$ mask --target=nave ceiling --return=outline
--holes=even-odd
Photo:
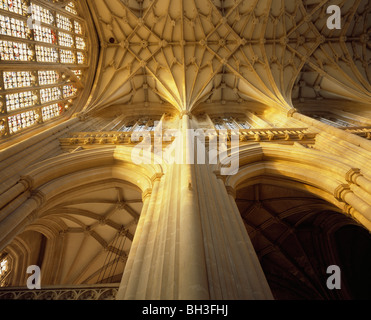
[[[369,31],[371,26],[370,11],[370,2],[366,0],[339,0],[330,2],[341,7],[342,19],[342,29],[329,30],[326,25],[329,15],[325,12],[330,3],[325,0],[299,0],[287,1],[257,0],[253,1],[239,0],[108,0],[93,0],[88,2],[96,25],[100,43],[100,60],[91,99],[85,110],[89,113],[115,106],[139,105],[148,108],[169,104],[179,112],[192,112],[201,104],[244,104],[253,102],[287,111],[295,106],[295,102],[312,101],[327,99],[346,99],[368,104],[371,100],[370,50]]]

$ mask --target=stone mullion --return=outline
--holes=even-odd
[[[0,138],[6,136],[4,137],[9,136],[10,132],[9,131],[8,121],[7,114],[5,99],[5,96],[2,94],[0,94]],[[3,73],[1,71],[0,80],[0,89],[1,91],[4,87],[3,77]]]

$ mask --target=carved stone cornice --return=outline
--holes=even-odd
[[[91,146],[114,145],[124,144],[127,145],[134,145],[144,140],[142,139],[148,139],[148,143],[154,143],[155,132],[153,131],[138,133],[129,132],[125,133],[115,131],[97,132],[76,132],[70,133],[69,137],[59,139],[62,148],[66,148],[70,149],[79,146],[84,147],[87,145]],[[221,131],[217,130],[215,132],[215,136],[224,134],[229,138],[236,134],[241,142],[249,142],[249,141],[278,143],[297,142],[305,144],[313,144],[315,141],[316,133],[312,132],[308,132],[308,128],[261,128],[257,129],[241,129],[236,133],[230,130]],[[166,130],[163,130],[161,136],[163,145],[171,143],[175,138],[175,137],[167,135]],[[209,129],[204,129],[207,136]]]

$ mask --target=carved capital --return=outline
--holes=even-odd
[[[334,191],[334,195],[337,200],[341,202],[345,202],[344,198],[347,193],[352,192],[348,184],[340,184]]]
[[[191,120],[192,118],[192,113],[188,111],[183,111],[179,113],[179,118],[182,119],[184,115],[187,115]]]
[[[229,195],[231,195],[235,200],[236,198],[236,191],[233,187],[229,186],[226,186],[226,190]]]
[[[35,221],[37,217],[38,213],[37,210],[35,210],[29,214],[26,218],[29,224]]]
[[[75,117],[78,117],[80,121],[85,121],[87,118],[88,117],[87,114],[80,112],[81,113],[77,113],[76,112]]]
[[[361,170],[357,168],[352,168],[346,173],[345,177],[347,182],[357,184],[356,181],[357,178],[363,175],[360,172]]]
[[[354,217],[353,216],[352,212],[353,208],[352,206],[348,204],[344,204],[343,210],[344,214],[350,217]]]
[[[29,190],[32,189],[32,188],[34,184],[34,179],[29,176],[21,176],[19,181],[17,182],[23,185],[25,189],[25,190]]]
[[[150,197],[152,193],[152,189],[151,188],[147,188],[147,189],[143,191],[142,196],[142,200],[143,202],[148,198],[146,197]]]
[[[287,113],[287,117],[292,117],[294,113],[298,112],[298,110],[294,108],[291,108]]]
[[[38,190],[36,190],[31,193],[31,198],[37,202],[37,205],[38,207],[42,205],[45,201],[46,196],[45,195],[42,191]]]
[[[155,173],[151,178],[151,182],[153,183],[157,181],[160,181],[162,177],[164,174],[162,173]]]
[[[217,170],[213,172],[215,175],[217,179],[221,179],[223,182],[224,184],[226,180],[226,176],[225,175],[221,175],[220,171],[218,170]]]

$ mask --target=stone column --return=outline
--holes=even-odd
[[[259,261],[248,235],[233,197],[229,195],[224,184],[224,177],[217,173],[213,173],[208,165],[197,165],[196,169],[198,178],[197,185],[200,196],[200,207],[207,263],[209,287],[211,299],[221,299],[226,300],[231,299],[262,300],[273,299],[272,295]]]
[[[200,213],[198,202],[198,198],[204,196],[197,193],[195,170],[195,165],[189,163],[194,159],[192,138],[192,134],[188,135],[186,130],[191,129],[189,115],[185,114],[182,117],[183,151],[184,151],[183,158],[184,163],[181,164],[180,197],[180,210],[179,242],[180,240],[179,249],[180,276],[179,283],[179,299],[207,299],[209,298],[204,247]]]
[[[200,215],[198,207],[197,194],[194,188],[194,173],[193,165],[185,163],[174,163],[168,165],[164,177],[156,176],[153,180],[153,186],[150,196],[145,198],[144,205],[117,296],[118,299],[209,299],[209,294]],[[188,116],[183,116],[181,131],[185,132],[189,125]],[[181,141],[185,142],[186,137],[184,134]]]
[[[185,152],[187,143],[193,135],[186,136],[186,131],[191,128],[188,114],[183,114],[181,122],[183,162],[166,165],[164,175],[153,179],[153,186],[150,196],[146,197],[124,273],[116,299],[170,299],[174,300],[243,299],[273,299],[272,295],[237,208],[229,196],[222,180],[217,178],[209,164],[190,164],[191,160]],[[193,142],[188,147],[193,149]]]

